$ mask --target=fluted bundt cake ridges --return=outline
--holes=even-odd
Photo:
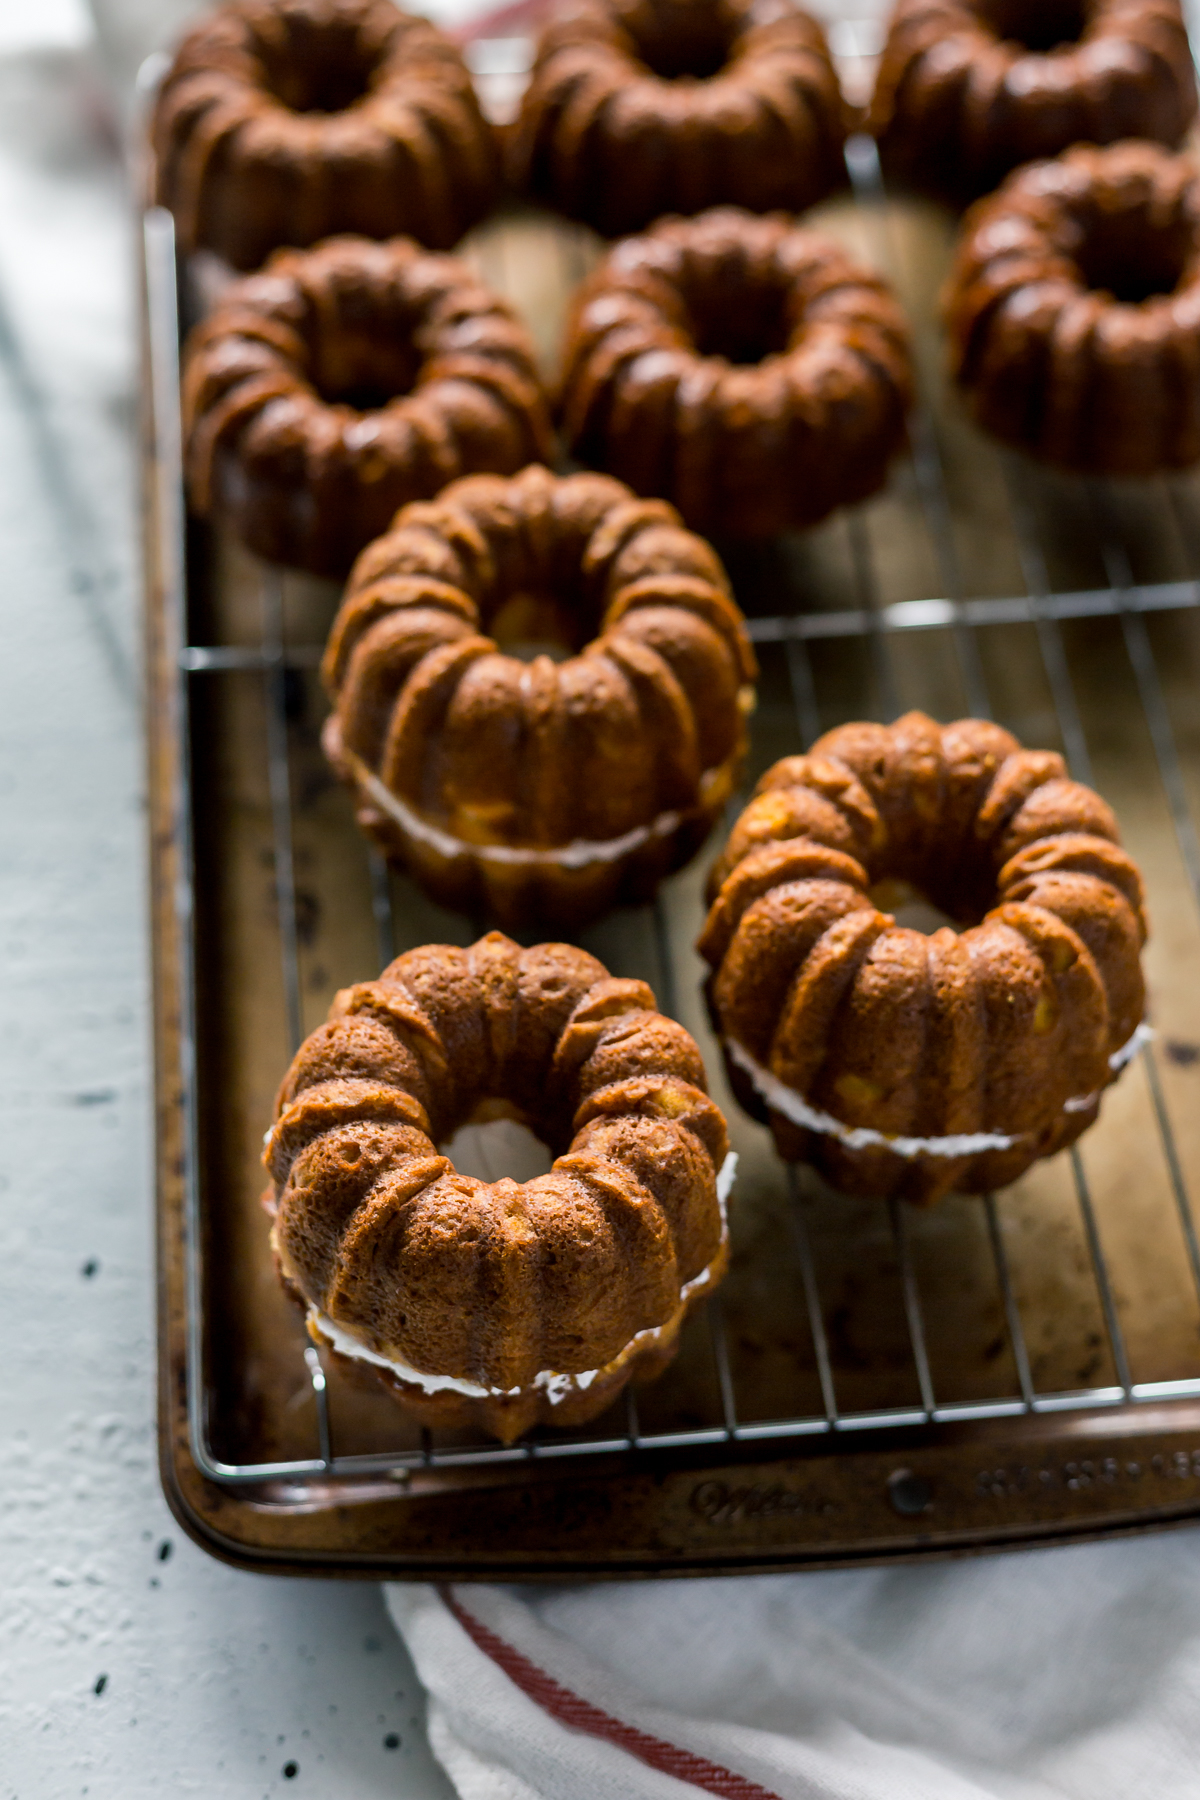
[[[1135,1047],[1145,1005],[1139,953],[1146,931],[1138,869],[1119,846],[1115,816],[1098,794],[1066,777],[1061,756],[1022,749],[1011,733],[970,719],[943,727],[915,712],[892,725],[849,724],[819,738],[808,755],[785,758],[764,775],[712,874],[712,905],[699,946],[714,971],[709,994],[735,1091],[756,1116],[768,1114],[781,1155],[811,1163],[844,1191],[932,1201],[951,1189],[981,1193],[1014,1181],[1035,1160],[1072,1142],[1096,1117],[1100,1094]],[[904,881],[966,927],[925,936],[878,910],[869,890],[883,880]]]
[[[328,1021],[304,1042],[283,1084],[264,1157],[274,1181],[272,1237],[282,1276],[306,1306],[313,1335],[379,1376],[427,1425],[477,1424],[508,1440],[540,1421],[577,1425],[601,1412],[630,1377],[655,1373],[670,1359],[686,1311],[721,1278],[728,1255],[723,1200],[732,1172],[724,1119],[707,1095],[700,1053],[685,1029],[656,1012],[654,995],[643,982],[612,978],[595,958],[562,943],[525,949],[492,932],[469,949],[432,945],[400,956],[379,978],[339,993]],[[489,1101],[525,1121],[558,1157],[550,1174],[524,1184],[505,1179],[490,1184],[459,1174],[437,1148]]]
[[[196,512],[220,516],[264,559],[343,576],[356,553],[388,526],[399,507],[475,470],[513,471],[549,453],[552,435],[531,339],[510,308],[483,286],[465,262],[425,252],[408,238],[382,242],[342,236],[305,251],[279,251],[261,273],[238,281],[188,339],[184,360],[183,413],[189,493]]]
[[[1075,143],[1105,144],[1127,137],[1153,139],[1173,148],[1182,142],[1196,114],[1196,82],[1184,18],[1178,0],[898,0],[877,75],[870,120],[886,170],[937,192],[966,199],[988,191],[1015,167],[1035,159],[1055,156]]]
[[[969,213],[944,299],[952,368],[978,421],[997,436],[1051,462],[1082,472],[1139,475],[1188,465],[1200,458],[1200,178],[1192,159],[1137,140],[1098,149],[1082,146],[1053,161],[1030,164]]]
[[[743,752],[756,663],[718,558],[662,501],[639,501],[621,483],[593,474],[560,478],[533,466],[512,480],[478,476],[453,485],[432,504],[409,507],[357,563],[327,647],[323,673],[334,707],[324,740],[332,762],[357,789],[360,822],[438,898],[463,909],[485,904],[505,925],[582,920],[627,897],[642,897],[698,848],[732,792]],[[504,640],[537,637],[543,628],[577,652],[559,663],[544,653],[527,662],[503,652]]]
[[[499,187],[499,158],[492,131],[480,113],[468,71],[456,46],[426,19],[406,15],[387,0],[234,0],[199,20],[183,39],[160,89],[153,122],[158,200],[173,211],[183,249],[212,249],[238,269],[254,269],[280,245],[306,246],[340,231],[382,238],[405,233],[436,249],[450,248],[492,205]]]
[[[577,457],[626,481],[638,492],[669,497],[689,524],[700,530],[762,535],[809,526],[840,505],[861,500],[884,483],[888,463],[903,441],[912,382],[907,328],[900,308],[881,279],[856,265],[836,241],[777,217],[763,218],[732,208],[717,208],[694,219],[670,219],[618,245],[587,281],[573,303],[566,344],[561,406],[565,439]]]
[[[838,82],[821,26],[786,0],[564,0],[556,9],[538,45],[534,69],[511,140],[510,163],[517,188],[612,237],[636,230],[666,212],[695,212],[726,202],[758,211],[803,210],[842,182],[845,115]]]

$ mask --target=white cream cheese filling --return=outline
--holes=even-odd
[[[387,1370],[404,1383],[417,1386],[427,1394],[450,1392],[477,1399],[511,1398],[532,1390],[545,1392],[551,1405],[559,1404],[574,1392],[585,1391],[601,1376],[616,1369],[641,1347],[660,1337],[673,1321],[638,1332],[605,1367],[574,1373],[540,1370],[526,1386],[507,1389],[491,1387],[463,1378],[418,1370],[404,1359],[385,1356],[373,1350],[314,1305],[306,1313],[310,1335],[327,1341],[338,1353]],[[714,1281],[714,1270],[722,1263],[728,1242],[727,1202],[736,1174],[738,1157],[732,1150],[726,1157],[717,1178],[717,1193],[722,1223],[720,1246],[712,1262],[680,1289],[680,1310]]]
[[[954,1158],[1015,1148],[1029,1133],[1006,1134],[997,1132],[963,1133],[924,1137],[891,1135],[866,1126],[853,1127],[814,1106],[758,1062],[737,1040],[727,1039],[724,1044],[732,1060],[745,1072],[766,1104],[799,1127],[836,1138],[850,1150],[884,1148],[906,1159],[926,1155]],[[1128,1041],[1109,1057],[1109,1066],[1115,1076],[1153,1035],[1152,1028],[1142,1022]],[[1086,1110],[1098,1100],[1099,1092],[1066,1100],[1062,1110],[1072,1113]]]
[[[471,842],[457,837],[426,820],[384,784],[355,753],[340,744],[338,754],[351,770],[361,788],[410,838],[450,860],[466,856],[497,865],[534,867],[544,865],[573,869],[614,862],[653,840],[669,838],[683,822],[684,814],[674,810],[664,812],[644,826],[636,827],[616,838],[602,841],[579,839],[560,847],[541,848]],[[723,772],[721,767],[704,772],[698,784],[698,803]]]
[[[1109,1067],[1115,1077],[1133,1058],[1144,1045],[1153,1040],[1154,1029],[1143,1021],[1124,1045],[1109,1057]],[[1098,1090],[1088,1095],[1075,1097],[1064,1102],[1063,1110],[1072,1113],[1085,1111],[1099,1099],[1103,1090]]]
[[[1147,1022],[1143,1021],[1124,1045],[1109,1057],[1109,1066],[1113,1073],[1117,1074],[1129,1063],[1142,1047],[1152,1041],[1155,1035],[1154,1030]]]

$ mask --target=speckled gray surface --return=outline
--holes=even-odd
[[[88,57],[72,47],[70,14],[49,12],[51,47],[3,55],[5,8],[0,5],[0,970],[0,1645],[0,1795],[5,1800],[135,1800],[192,1795],[237,1800],[288,1792],[323,1800],[448,1794],[423,1742],[420,1691],[375,1587],[253,1578],[218,1566],[181,1535],[160,1496],[154,1438],[151,1204],[141,731],[136,653],[133,253],[124,195]],[[27,19],[33,0],[11,0]]]

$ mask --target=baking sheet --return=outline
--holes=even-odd
[[[444,912],[373,860],[317,744],[325,708],[314,666],[338,597],[332,585],[263,567],[220,532],[189,525],[181,622],[189,752],[158,873],[193,835],[194,906],[159,925],[160,1066],[172,1106],[187,1095],[171,1078],[170,991],[194,926],[194,1236],[178,1176],[163,1180],[168,1463],[202,1533],[209,1489],[243,1490],[271,1544],[225,1553],[353,1561],[365,1542],[325,1521],[306,1538],[297,1521],[356,1495],[363,1528],[385,1480],[448,1491],[484,1480],[576,1481],[563,1448],[597,1446],[592,1470],[614,1493],[670,1451],[699,1471],[759,1456],[821,1465],[826,1489],[853,1492],[859,1475],[883,1509],[832,1543],[817,1514],[725,1546],[730,1567],[761,1554],[800,1560],[989,1536],[963,1502],[914,1527],[871,1471],[928,1455],[962,1471],[1025,1442],[1062,1456],[1087,1431],[1190,1432],[1200,1390],[1200,1307],[1186,1193],[1200,1184],[1200,868],[1188,869],[1200,796],[1200,493],[1195,478],[1100,487],[1040,472],[986,443],[945,389],[934,311],[953,229],[947,214],[919,202],[882,198],[868,180],[811,216],[892,277],[913,319],[928,409],[884,494],[801,537],[752,548],[723,546],[763,669],[747,781],[830,725],[920,707],[943,719],[987,710],[1028,745],[1060,749],[1112,802],[1148,885],[1153,935],[1145,957],[1156,1044],[1123,1075],[1078,1151],[1037,1167],[993,1204],[953,1197],[928,1214],[837,1197],[808,1172],[791,1175],[727,1093],[701,1000],[696,938],[708,851],[665,887],[660,907],[615,913],[580,939],[616,973],[644,977],[697,1037],[741,1160],[732,1209],[733,1263],[719,1300],[690,1321],[673,1369],[581,1434],[542,1432],[522,1451],[494,1453],[483,1440],[418,1432],[385,1394],[314,1366],[299,1315],[282,1294],[269,1261],[259,1149],[294,1038],[319,1024],[337,987],[374,976],[390,954],[423,942],[471,943],[488,922]],[[567,295],[600,250],[587,231],[515,209],[472,234],[464,253],[527,316],[550,374]],[[1105,1509],[1058,1481],[1054,1507],[1016,1504],[992,1532],[1063,1530],[1179,1509],[1192,1493],[1147,1483]],[[662,1564],[661,1518],[635,1543],[592,1538],[593,1566]],[[159,418],[151,469],[152,541],[161,573],[168,444]],[[170,762],[172,651],[159,655],[154,739]],[[447,1510],[447,1566],[471,1567],[473,1554]],[[170,572],[151,594],[151,638],[161,648]],[[189,272],[190,307],[214,290],[212,269]],[[392,1567],[414,1553],[398,1518]]]

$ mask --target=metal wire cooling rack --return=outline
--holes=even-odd
[[[1058,740],[1077,779],[1096,780],[1075,655],[1083,626],[1116,625],[1124,666],[1111,679],[1141,707],[1133,728],[1145,735],[1172,833],[1189,917],[1179,931],[1193,934],[1200,902],[1200,844],[1195,823],[1197,723],[1166,690],[1153,626],[1200,620],[1200,509],[1187,482],[1156,484],[1152,517],[1172,521],[1186,567],[1168,579],[1138,579],[1148,501],[1095,483],[1070,485],[1069,505],[1106,577],[1102,584],[1064,589],[1054,584],[1062,557],[1055,506],[1064,494],[1018,459],[987,449],[1025,591],[971,596],[957,527],[955,477],[927,385],[912,431],[912,454],[889,501],[844,513],[826,531],[825,553],[841,572],[833,605],[809,610],[814,566],[795,545],[733,556],[731,567],[764,663],[764,717],[757,766],[810,741],[844,712],[845,657],[883,719],[903,711],[915,651],[936,647],[939,677],[975,716],[991,716],[996,644],[1032,630],[1051,709],[1042,736]],[[697,1321],[687,1353],[694,1368],[706,1363],[714,1397],[709,1416],[642,1419],[634,1392],[592,1432],[539,1434],[514,1447],[398,1432],[394,1444],[347,1451],[332,1378],[297,1328],[293,1358],[313,1397],[313,1454],[270,1459],[221,1455],[210,1366],[210,1294],[195,988],[198,901],[191,844],[197,800],[184,761],[175,812],[185,860],[174,906],[189,950],[181,1035],[191,1050],[185,1066],[188,1406],[193,1460],[212,1482],[300,1494],[313,1483],[326,1495],[365,1476],[521,1463],[566,1466],[579,1458],[755,1443],[764,1448],[824,1436],[832,1447],[861,1445],[869,1434],[1035,1415],[1077,1414],[1200,1398],[1200,1310],[1179,1336],[1186,1373],[1141,1380],[1127,1339],[1132,1303],[1122,1304],[1123,1269],[1108,1255],[1083,1144],[1068,1155],[1076,1223],[1104,1342],[1090,1352],[1109,1380],[1043,1385],[1011,1254],[1014,1228],[1004,1196],[987,1195],[980,1208],[1010,1380],[1003,1390],[945,1394],[930,1342],[945,1296],[922,1272],[922,1237],[930,1221],[895,1202],[886,1211],[891,1275],[903,1320],[908,1373],[880,1383],[878,1404],[859,1370],[845,1395],[839,1326],[814,1242],[829,1199],[805,1172],[775,1170],[794,1261],[793,1303],[812,1376],[805,1405],[765,1418],[720,1293]],[[320,644],[290,641],[286,577],[269,567],[257,571],[258,641],[190,642],[178,425],[178,301],[171,217],[154,209],[144,219],[159,516],[168,522],[162,605],[177,675],[175,730],[185,746],[195,687],[229,675],[262,683],[274,918],[288,1039],[294,1049],[306,1031],[300,893],[296,869],[297,743],[294,684],[316,668]],[[1139,1049],[1149,1124],[1139,1154],[1166,1169],[1155,1230],[1174,1231],[1193,1309],[1200,1308],[1200,1255],[1177,1120],[1156,1044]],[[681,1010],[685,920],[662,899],[636,925],[639,962],[667,1012]],[[893,270],[905,254],[869,141],[856,139],[847,156],[860,223]],[[888,599],[889,507],[901,510],[937,583],[926,597]],[[379,965],[391,959],[405,933],[395,884],[377,855],[365,850]],[[1172,926],[1182,916],[1177,893],[1167,907]],[[896,1381],[913,1391],[894,1404]],[[1183,1068],[1193,1047],[1175,1046]]]

